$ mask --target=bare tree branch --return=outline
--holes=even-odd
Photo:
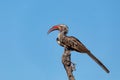
[[[64,54],[62,56],[62,62],[66,71],[67,75],[69,79],[70,80],[75,80],[75,79],[72,72],[75,70],[75,63],[74,65],[71,61],[71,57],[70,50],[66,48],[65,47]]]

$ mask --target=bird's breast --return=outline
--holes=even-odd
[[[59,39],[58,37],[56,40],[59,45],[63,47],[64,47],[64,45]]]
[[[60,46],[60,41],[58,40],[57,41],[57,42]]]

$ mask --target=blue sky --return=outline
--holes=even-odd
[[[95,62],[86,55],[75,52],[72,52],[72,60],[76,65],[76,70],[74,73],[76,80],[118,80],[120,73],[120,50],[120,13],[120,9],[119,0],[62,0],[19,0],[21,1],[13,0],[1,0],[0,3],[0,80],[67,80],[67,76],[65,71],[61,62],[61,57],[63,52],[63,48],[59,46],[56,42],[56,38],[59,32],[54,32],[47,36],[48,29],[57,24],[63,23],[69,25],[69,34],[67,35],[72,35],[76,37],[84,43],[91,52],[105,64],[109,69],[111,71],[110,74],[105,73]]]

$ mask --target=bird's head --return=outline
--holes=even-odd
[[[63,24],[58,24],[60,25],[56,25],[49,29],[48,34],[53,31],[56,30],[61,31],[59,32],[64,32],[64,34],[67,34],[68,33],[68,29],[67,25]]]

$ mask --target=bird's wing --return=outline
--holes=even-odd
[[[89,51],[82,43],[83,42],[81,42],[76,38],[72,36],[68,36],[70,37],[65,37],[62,42],[64,45],[65,43],[65,46],[71,49],[79,52],[86,53]]]

